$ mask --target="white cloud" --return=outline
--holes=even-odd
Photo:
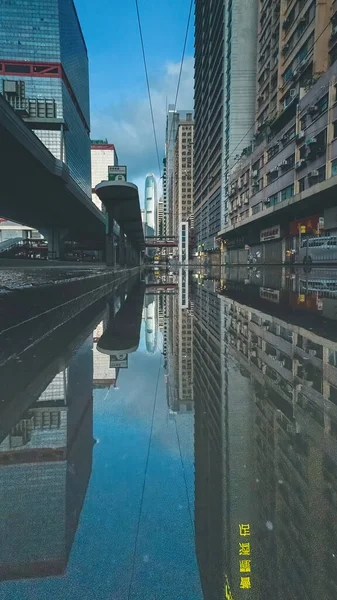
[[[153,172],[158,178],[158,165],[156,156],[151,117],[147,93],[145,86],[142,95],[136,98],[130,96],[111,106],[104,106],[99,110],[94,111],[91,117],[91,125],[92,137],[96,139],[107,137],[111,142],[115,144],[120,164],[128,164],[128,178],[139,186],[141,198],[143,198],[143,191],[146,173]],[[174,103],[180,67],[180,63],[168,62],[156,80],[150,79],[150,85],[154,117],[158,142],[159,155],[161,161],[164,151],[166,112],[166,104]],[[184,62],[177,105],[178,109],[188,109],[193,107],[193,87],[194,65],[192,57],[187,57]]]

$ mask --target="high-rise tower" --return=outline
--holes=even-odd
[[[71,176],[87,195],[91,196],[89,88],[88,63],[87,50],[73,0],[34,0],[34,2],[7,2],[1,5],[0,49],[0,92],[56,158],[66,163]]]

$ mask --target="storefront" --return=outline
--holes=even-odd
[[[283,250],[283,245],[281,232],[281,228],[280,224],[276,224],[260,231],[260,241],[262,245],[262,262],[268,264],[280,264],[284,261]]]
[[[299,250],[306,238],[320,235],[323,231],[324,225],[324,219],[322,215],[316,215],[318,214],[291,221],[290,223],[289,230],[289,235],[286,242],[286,256],[294,256]]]

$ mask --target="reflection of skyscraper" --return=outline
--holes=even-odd
[[[193,410],[193,402],[194,398],[193,389],[193,315],[189,309],[188,294],[189,283],[187,270],[180,270],[179,279],[179,294],[168,297],[166,301],[169,305],[169,338],[167,363],[168,377],[168,401],[171,410],[175,412],[189,412]]]
[[[0,444],[0,501],[1,505],[0,528],[0,579],[48,576],[63,573],[66,567],[91,472],[93,438],[92,433],[92,335],[73,356],[68,366],[58,373],[37,400],[32,403]]]
[[[224,443],[225,413],[221,367],[220,344],[220,310],[219,301],[211,287],[205,288],[200,285],[195,288],[193,296],[194,304],[193,358],[194,364],[195,435],[195,516],[196,548],[202,586],[205,600],[217,600],[223,597],[225,565],[224,537],[225,533],[225,459],[223,447]]]
[[[228,352],[235,367],[229,378],[236,376],[240,386],[247,385],[247,396],[250,400],[250,431],[241,438],[241,443],[249,445],[255,482],[249,484],[256,505],[251,521],[258,546],[252,556],[252,580],[256,595],[261,600],[292,598],[296,600],[311,600],[316,597],[332,600],[336,597],[337,581],[334,556],[337,545],[337,529],[334,524],[336,519],[337,475],[337,413],[335,409],[337,384],[337,341],[332,327],[330,340],[322,336],[323,319],[315,332],[313,317],[309,319],[310,329],[304,326],[306,314],[289,315],[290,322],[286,320],[281,291],[261,288],[258,301],[258,289],[226,281],[226,293],[231,296],[221,296],[221,310],[224,314],[225,336]],[[238,488],[237,475],[231,470],[233,455],[229,454],[228,469],[230,477],[226,482],[227,489]],[[225,432],[230,432],[232,417],[227,412]],[[229,514],[231,520],[235,519],[231,503]],[[235,392],[230,387],[230,397]],[[237,397],[243,402],[243,394]]]
[[[254,463],[252,453],[252,425],[253,412],[248,378],[230,360],[230,348],[228,344],[228,333],[227,314],[213,282],[203,280],[194,286],[193,294],[195,318],[194,327],[194,380],[195,402],[195,499],[196,545],[201,578],[205,600],[217,600],[224,597],[224,587],[228,581],[234,598],[239,597],[244,585],[250,586],[245,591],[247,599],[257,598],[255,575],[247,574],[248,580],[242,581],[239,550],[239,523],[246,523],[251,529],[249,542],[255,548],[257,541],[255,526],[255,490]],[[248,562],[247,570],[252,563]]]
[[[146,298],[144,310],[145,324],[146,332],[145,330],[146,344],[146,348],[148,352],[152,354],[157,350],[158,336],[158,332],[157,309],[156,311],[158,298],[154,295],[147,295]]]

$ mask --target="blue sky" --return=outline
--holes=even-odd
[[[155,151],[137,21],[135,1],[113,2],[109,0],[76,0],[76,5],[88,49],[90,68],[91,134],[93,138],[107,137],[116,147],[120,164],[127,164],[129,168],[128,178],[138,184],[142,198],[146,172],[153,171],[158,177],[158,169]],[[169,103],[174,101],[189,7],[189,1],[139,0],[139,5],[159,147],[161,158],[164,148],[166,97]],[[178,101],[178,108],[187,109],[192,107],[193,99],[193,21],[191,21],[185,63]]]

